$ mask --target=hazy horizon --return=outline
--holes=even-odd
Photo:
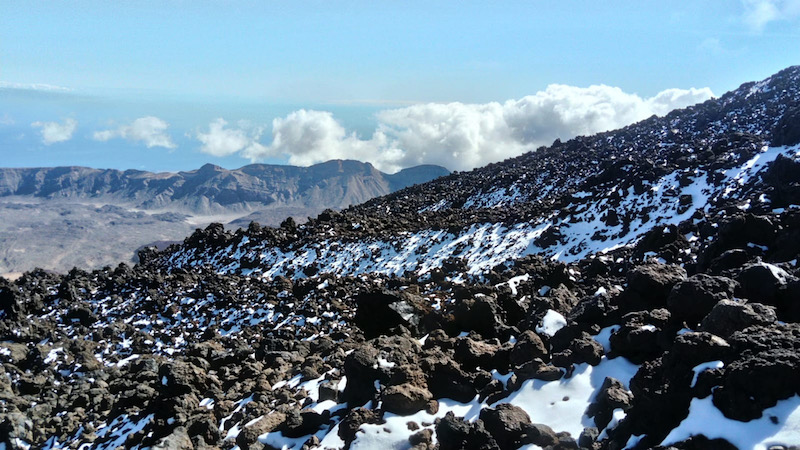
[[[401,6],[363,2],[302,2],[283,5],[248,1],[216,2],[142,2],[112,5],[89,0],[65,4],[9,1],[0,22],[0,143],[5,167],[76,165],[103,168],[167,171],[194,170],[207,162],[231,169],[254,163],[309,165],[331,159],[353,159],[370,162],[385,173],[420,164],[438,164],[453,170],[466,170],[517,155],[561,139],[613,129],[707,99],[800,62],[800,48],[785,44],[800,39],[800,1],[743,0],[736,1],[667,2],[644,9],[632,1],[603,5],[583,1],[562,5],[509,2],[501,5],[412,2]]]

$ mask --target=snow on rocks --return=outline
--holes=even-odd
[[[700,105],[614,131],[576,139],[463,174],[456,174],[339,212],[327,212],[300,225],[289,219],[278,228],[249,227],[232,233],[216,223],[163,252],[143,250],[138,265],[59,275],[35,270],[12,282],[0,279],[0,444],[8,448],[112,448],[203,447],[347,448],[611,448],[690,447],[710,442],[748,447],[796,444],[800,356],[800,270],[800,215],[800,170],[794,108],[800,96],[800,68],[791,68],[754,87],[750,85]]]

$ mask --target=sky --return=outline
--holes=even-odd
[[[360,159],[388,172],[419,164],[440,164],[452,170],[466,170],[521,154],[560,139],[606,131],[715,97],[745,82],[759,80],[800,61],[800,0],[608,1],[545,2],[541,1],[315,1],[175,0],[117,2],[78,0],[68,2],[4,0],[0,12],[0,167],[79,166],[157,171],[193,170],[208,162],[232,169],[251,163],[310,165],[330,159]]]

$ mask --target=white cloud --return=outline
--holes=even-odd
[[[240,128],[227,128],[228,122],[221,118],[217,118],[209,124],[209,128],[208,132],[197,132],[195,137],[202,143],[201,151],[214,156],[222,157],[231,155],[241,151],[246,158],[250,154],[264,154],[268,153],[268,149],[258,142],[262,131],[261,127],[253,130],[245,130],[243,127],[244,124],[240,124]]]
[[[148,148],[157,147],[162,147],[171,149],[176,147],[170,136],[166,131],[169,126],[167,122],[159,118],[151,116],[147,116],[136,119],[129,125],[123,125],[115,129],[99,131],[93,133],[93,139],[100,141],[106,141],[116,138],[121,138],[136,142],[143,142]]]
[[[70,118],[65,119],[63,124],[56,122],[32,122],[31,127],[40,128],[40,132],[43,144],[48,145],[55,143],[67,141],[71,139],[77,127],[77,120]]]
[[[4,113],[0,118],[0,125],[7,126],[14,125],[16,122],[13,117],[8,114],[9,113]]]
[[[0,89],[31,90],[53,92],[71,92],[72,89],[65,87],[47,84],[39,83],[16,83],[10,82],[0,81]]]
[[[287,156],[290,164],[308,165],[332,159],[356,159],[373,163],[379,169],[390,172],[418,164],[438,164],[453,170],[470,169],[518,155],[551,143],[557,138],[564,139],[615,129],[654,115],[663,115],[674,109],[691,105],[713,97],[711,89],[667,89],[650,98],[644,98],[624,92],[619,88],[600,85],[583,88],[561,85],[551,85],[545,90],[523,98],[502,103],[470,104],[459,103],[439,104],[433,103],[380,111],[377,116],[379,125],[369,140],[347,132],[330,112],[300,110],[273,121],[272,144],[264,146],[234,130],[218,129],[220,135],[230,134],[224,142],[231,142],[221,154],[228,155],[238,152],[243,156],[255,161],[270,157]]]
[[[800,0],[742,0],[744,8],[743,18],[745,23],[751,28],[756,31],[762,31],[767,24],[776,21],[786,21],[795,19],[800,17]]]

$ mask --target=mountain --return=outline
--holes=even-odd
[[[409,168],[394,174],[381,173],[370,164],[351,160],[333,160],[308,167],[255,164],[231,171],[209,163],[194,171],[171,173],[156,173],[134,170],[121,171],[73,167],[0,169],[0,197],[17,196],[31,196],[38,199],[65,199],[108,203],[143,210],[166,210],[188,214],[203,215],[248,211],[255,209],[286,207],[300,207],[308,209],[342,208],[354,204],[447,174],[447,170],[441,167],[428,165]]]
[[[216,223],[165,249],[144,248],[138,265],[56,275],[37,270],[0,285],[0,357],[3,363],[0,439],[9,447],[165,448],[585,448],[789,448],[800,443],[800,169],[800,67],[791,67],[761,82],[745,84],[719,98],[615,131],[573,139],[486,167],[433,180],[338,211],[329,210],[301,225],[287,219],[277,229],[251,225],[233,232]]]
[[[71,167],[15,169],[0,169],[0,258],[0,273],[24,271],[37,267],[64,272],[75,266],[94,268],[129,260],[138,248],[159,241],[167,242],[181,239],[198,227],[214,221],[231,222],[231,227],[249,224],[253,219],[265,225],[277,225],[290,215],[301,221],[328,208],[339,209],[447,174],[448,170],[437,166],[412,167],[393,174],[382,173],[368,163],[336,160],[308,167],[253,164],[232,171],[208,164],[195,171],[171,173],[154,173],[132,170],[124,171]]]

